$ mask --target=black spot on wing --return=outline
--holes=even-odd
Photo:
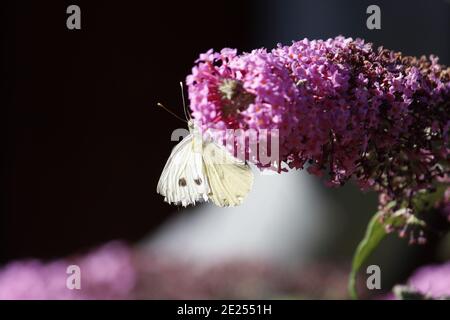
[[[180,178],[178,182],[179,186],[183,187],[187,185],[186,179],[184,178]]]

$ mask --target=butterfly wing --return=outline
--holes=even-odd
[[[205,142],[203,145],[203,162],[205,171],[210,189],[209,198],[218,206],[233,206],[240,205],[251,189],[253,182],[253,174],[249,166],[242,161],[232,156],[224,147],[212,142]]]
[[[193,134],[189,134],[177,145],[174,148],[163,170],[157,186],[157,192],[165,197],[165,201],[171,204],[179,204],[186,206],[190,204],[194,204],[199,201],[208,201],[209,186],[203,170],[203,163],[201,149],[199,151],[195,146],[195,138]]]

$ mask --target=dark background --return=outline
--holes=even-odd
[[[5,126],[7,138],[4,161],[5,209],[2,215],[0,247],[2,260],[31,256],[48,258],[67,254],[110,239],[120,238],[133,241],[140,238],[167,217],[172,210],[155,191],[160,172],[173,145],[168,138],[174,128],[180,127],[180,122],[154,105],[160,101],[181,113],[178,82],[185,79],[198,55],[211,47],[220,48],[225,46],[244,47],[247,41],[246,16],[250,13],[244,4],[224,5],[219,11],[210,3],[134,1],[19,1],[8,3],[2,14],[7,23],[3,28],[6,39],[5,53],[7,113]],[[82,30],[67,30],[66,25],[66,7],[71,4],[78,4],[81,9]]]
[[[292,40],[333,37],[339,34],[363,38],[410,55],[437,53],[445,65],[450,63],[450,2],[443,1],[233,1],[3,1],[1,13],[3,37],[2,53],[3,121],[2,129],[6,140],[3,150],[3,209],[0,218],[0,262],[26,257],[50,258],[69,254],[112,239],[138,240],[155,228],[174,211],[155,192],[157,180],[173,144],[169,140],[172,129],[180,127],[180,122],[154,105],[158,100],[182,113],[178,82],[185,79],[199,54],[211,48],[233,47],[243,51],[262,46],[273,47],[279,42],[288,43]],[[376,3],[382,8],[382,30],[369,31],[366,27],[366,7]],[[67,30],[66,25],[66,7],[74,3],[81,7],[81,30]]]

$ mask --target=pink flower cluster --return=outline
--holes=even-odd
[[[236,50],[224,49],[219,52],[208,51],[200,56],[187,79],[192,116],[201,124],[203,129],[279,129],[280,162],[287,164],[291,168],[303,168],[308,165],[308,172],[321,176],[328,173],[330,185],[340,185],[353,177],[362,188],[370,188],[381,192],[391,199],[408,199],[416,192],[430,187],[436,176],[443,176],[449,169],[441,164],[448,162],[450,152],[449,143],[450,113],[450,69],[439,64],[435,56],[416,58],[382,48],[374,49],[371,44],[359,39],[339,37],[326,40],[301,40],[289,46],[280,45],[271,51],[260,49],[238,55]]]

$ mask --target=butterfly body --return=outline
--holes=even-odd
[[[164,168],[157,186],[157,192],[165,197],[165,201],[171,204],[179,204],[184,206],[210,200],[218,206],[235,206],[241,204],[252,187],[253,175],[249,166],[242,161],[234,157],[222,146],[210,140],[205,141],[198,127],[190,120],[188,124],[190,133],[178,144],[174,147]]]

